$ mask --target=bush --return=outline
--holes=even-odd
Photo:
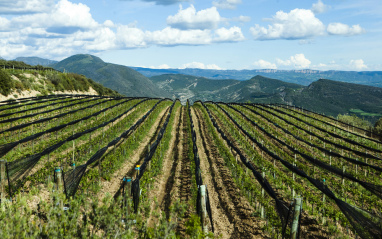
[[[0,70],[0,93],[5,96],[8,96],[13,88],[14,88],[14,84],[12,79],[9,74],[5,70],[1,69]]]
[[[373,130],[373,132],[382,136],[382,118],[380,118],[375,124]]]
[[[338,116],[338,120],[351,125],[361,128],[366,129],[370,129],[372,126],[372,124],[368,121],[364,119],[358,117],[354,115],[343,115],[339,114]]]

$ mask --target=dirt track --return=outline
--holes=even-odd
[[[224,159],[220,156],[219,151],[210,132],[209,132],[205,121],[206,119],[202,117],[201,111],[197,110],[196,111],[197,120],[204,149],[206,153],[209,164],[209,168],[202,170],[206,170],[211,174],[212,184],[208,188],[214,187],[218,200],[218,204],[222,210],[221,212],[226,215],[230,223],[230,227],[234,230],[220,233],[216,231],[217,234],[221,234],[226,238],[267,238],[261,227],[263,223],[257,218],[253,216],[255,210],[250,205],[246,198],[240,195],[240,190],[236,186],[232,179],[232,176],[224,164]],[[213,194],[211,201],[217,199]],[[216,227],[224,228],[223,224]],[[215,218],[220,216],[218,214],[212,217]]]

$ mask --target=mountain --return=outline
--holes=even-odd
[[[235,80],[216,80],[188,75],[176,74],[166,74],[158,76],[154,76],[150,78],[158,87],[171,93],[173,97],[180,98],[183,104],[188,98],[192,102],[198,100],[208,101],[239,102],[266,103],[281,103],[299,106],[317,112],[333,116],[340,114],[354,114],[369,121],[374,122],[382,115],[382,88],[343,82],[324,79],[320,79],[307,86],[291,83],[258,75],[248,80],[243,81]]]
[[[278,79],[283,81],[307,86],[318,79],[329,79],[333,80],[379,87],[382,87],[382,71],[363,71],[359,72],[353,71],[327,71],[311,70],[307,69],[303,70],[281,70],[271,69],[249,70],[223,70],[201,69],[193,69],[189,68],[183,69],[155,69],[136,67],[131,67],[147,77],[151,77],[164,74],[177,74],[192,75],[200,77],[205,77],[211,79],[227,79],[246,80],[256,75],[261,75],[270,78]]]
[[[0,101],[11,99],[53,94],[86,94],[97,95],[122,96],[117,92],[107,88],[89,79],[82,75],[71,73],[66,74],[56,71],[49,67],[39,67],[37,71],[35,67],[19,61],[12,61],[0,60],[0,65],[5,66],[0,68]]]
[[[52,64],[58,63],[57,62],[57,61],[46,59],[45,59],[38,57],[18,57],[13,61],[22,61],[27,64],[29,65],[36,66],[34,65],[48,66]]]
[[[149,79],[131,68],[125,66],[107,63],[95,56],[84,54],[78,54],[65,59],[51,66],[54,68],[61,71],[72,72],[85,75],[87,77],[111,89],[116,90],[123,95],[137,97],[137,96],[154,97],[165,97],[170,96],[167,92],[159,88]]]
[[[324,79],[321,79],[312,83],[307,87],[305,87],[302,91],[287,95],[285,102],[319,112],[334,116],[340,114],[354,114],[360,117],[362,117],[374,122],[380,117],[382,116],[382,88],[342,82]]]
[[[302,89],[305,86],[284,82],[279,80],[258,76],[246,81],[232,80],[212,80],[207,78],[188,75],[174,74],[165,74],[158,76],[154,76],[150,78],[153,82],[157,84],[159,88],[163,89],[171,93],[174,98],[179,98],[183,104],[188,98],[192,102],[198,100],[206,101],[206,100],[230,102],[244,102],[249,101],[268,102],[271,97],[273,101],[282,102],[284,96],[282,92],[290,90]]]

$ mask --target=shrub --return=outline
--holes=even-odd
[[[14,88],[14,84],[11,77],[10,76],[5,70],[0,69],[0,93],[5,96],[8,96],[13,88]]]
[[[382,135],[382,117],[375,123],[374,127],[373,132],[377,134]]]

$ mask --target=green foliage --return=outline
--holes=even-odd
[[[339,114],[337,119],[345,123],[358,127],[362,128],[367,129],[371,127],[371,123],[368,121],[364,119],[360,118],[355,115],[350,115],[342,114],[344,115]]]
[[[381,118],[375,123],[374,127],[373,132],[378,133],[376,134],[382,135],[382,118]]]
[[[5,70],[1,69],[0,70],[0,93],[3,95],[7,96],[9,95],[11,91],[14,86],[14,84],[9,74]]]

